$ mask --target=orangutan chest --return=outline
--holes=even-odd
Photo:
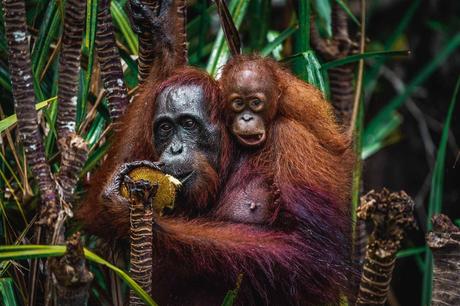
[[[241,182],[229,193],[225,195],[221,202],[221,205],[218,211],[219,216],[227,220],[238,222],[258,224],[267,223],[271,217],[273,212],[272,208],[273,198],[268,184],[261,178],[254,178],[248,182]]]

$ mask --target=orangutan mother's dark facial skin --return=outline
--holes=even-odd
[[[206,160],[214,169],[218,169],[219,149],[219,131],[217,126],[211,123],[207,109],[207,104],[201,87],[197,85],[183,85],[181,86],[171,86],[163,90],[157,98],[155,114],[153,119],[154,139],[154,144],[156,151],[160,156],[159,161],[163,166],[163,171],[174,176],[180,180],[185,182],[184,187],[193,185],[195,179],[199,179],[200,168],[202,161]]]

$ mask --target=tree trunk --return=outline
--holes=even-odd
[[[53,271],[53,280],[56,292],[55,301],[55,305],[78,306],[82,306],[86,305],[89,297],[89,288],[94,275],[86,268],[84,253],[80,238],[80,233],[76,232],[67,242],[67,247],[66,254],[60,258],[56,258],[50,261],[50,266]]]
[[[110,117],[114,121],[120,117],[124,112],[129,103],[128,92],[124,82],[122,66],[121,65],[119,52],[116,43],[114,28],[110,11],[110,0],[100,0],[98,15],[96,41],[97,54],[101,69],[101,76],[107,99]]]
[[[312,47],[323,60],[330,61],[341,59],[352,54],[357,51],[357,45],[349,38],[347,19],[346,14],[337,2],[334,2],[331,15],[332,23],[332,33],[333,35],[331,40],[327,40],[321,37],[315,25],[315,20],[312,14],[310,31]],[[345,129],[349,127],[353,111],[354,89],[353,85],[355,64],[348,64],[343,66],[332,68],[328,70],[329,82],[329,86],[331,95],[330,99],[333,106],[336,117],[339,124],[343,125]]]
[[[433,277],[433,283],[432,306],[451,305],[460,305],[460,229],[453,224],[447,216],[443,215],[437,215],[432,217],[433,227],[433,231],[427,235],[427,243],[433,253],[434,262]]]
[[[76,127],[76,114],[80,73],[80,66],[82,40],[85,23],[86,1],[76,0],[68,0],[65,5],[64,26],[62,41],[62,47],[60,56],[58,88],[58,109],[57,126],[58,138],[65,138],[69,133],[75,133]]]
[[[357,214],[358,218],[372,223],[373,229],[368,242],[356,305],[385,305],[390,285],[393,270],[396,258],[396,254],[400,247],[401,242],[405,235],[405,230],[411,227],[415,227],[415,221],[413,215],[414,201],[403,191],[396,193],[391,193],[384,188],[379,194],[373,190],[361,198],[361,205],[358,209]]]
[[[145,290],[149,296],[152,292],[152,273],[151,275],[153,260],[152,262],[153,217],[153,195],[155,195],[158,186],[152,186],[147,183],[141,193],[148,196],[142,197],[134,195],[130,195],[129,199],[130,205],[130,237],[131,241],[130,262],[130,273],[133,279]],[[131,290],[130,293],[129,306],[144,305],[144,301]],[[136,185],[142,184],[143,180],[139,180]],[[132,187],[129,192],[133,191]]]
[[[151,67],[155,59],[154,53],[155,47],[155,43],[154,38],[150,33],[147,33],[139,35],[139,56],[138,60],[139,76],[139,82],[142,83],[147,79],[150,73]],[[146,0],[142,2],[148,6],[154,15],[157,16],[159,9],[160,4],[158,0]]]

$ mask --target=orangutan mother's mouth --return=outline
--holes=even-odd
[[[175,176],[179,181],[183,184],[189,180],[193,175],[195,172],[196,171],[191,171],[189,172],[185,172]]]

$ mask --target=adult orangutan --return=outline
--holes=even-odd
[[[126,238],[129,232],[127,200],[119,194],[119,185],[123,179],[122,171],[138,160],[145,160],[146,165],[153,162],[167,173],[185,181],[176,201],[176,208],[172,213],[155,219],[153,282],[153,297],[161,305],[220,305],[228,289],[233,288],[239,275],[244,275],[237,303],[241,305],[301,305],[338,304],[340,293],[347,293],[347,277],[349,272],[349,219],[344,204],[348,196],[351,159],[346,142],[338,132],[328,107],[319,92],[281,69],[269,70],[269,62],[252,67],[248,70],[266,69],[273,78],[263,89],[267,102],[264,134],[241,138],[249,144],[260,139],[267,140],[257,151],[242,149],[241,143],[230,143],[218,112],[228,113],[216,82],[202,72],[189,68],[172,71],[165,80],[156,82],[152,79],[143,85],[142,92],[130,107],[122,123],[125,128],[115,139],[115,144],[99,173],[95,175],[87,198],[79,212],[80,218],[91,232],[113,239]],[[231,77],[231,73],[226,73],[220,84]],[[231,72],[233,66],[229,64],[226,71]],[[231,152],[236,149],[240,153],[236,156]],[[280,103],[288,98],[290,103]]]

